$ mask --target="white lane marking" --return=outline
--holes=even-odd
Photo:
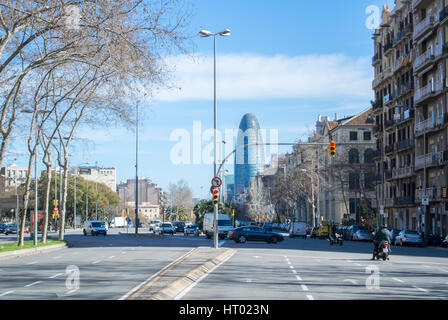
[[[53,257],[53,259],[58,259],[62,257],[60,256],[55,256],[57,257]]]
[[[428,292],[428,290],[422,288],[416,287],[418,286],[413,286],[414,288],[420,291],[424,292]]]
[[[237,251],[235,251],[218,264],[211,269],[209,270],[197,280],[194,282],[175,297],[174,298],[173,300],[178,300],[180,299],[199,283],[206,277],[210,274],[216,269],[230,259],[236,252]]]
[[[391,278],[394,280],[401,283],[406,283],[402,280],[397,278]]]
[[[27,265],[32,265],[37,263],[37,261],[35,261],[27,263]]]
[[[51,279],[55,278],[59,276],[63,275],[63,273],[59,273],[54,275],[49,277]]]
[[[74,252],[73,255],[75,255],[79,254],[79,252]],[[90,250],[95,249],[93,248],[89,248],[91,249],[87,249]]]
[[[355,263],[356,266],[361,266],[362,268],[362,265],[358,263]]]
[[[314,300],[314,297],[311,295],[307,295],[308,300]]]
[[[441,271],[448,273],[448,270],[447,269],[439,268]]]
[[[297,271],[296,270],[292,270],[293,273],[296,274],[297,274]]]
[[[122,254],[126,254],[128,252],[124,251],[122,252],[120,253]]]
[[[291,265],[291,262],[289,261],[287,261],[287,264]]]
[[[291,266],[290,264],[289,268],[294,269],[294,266]]]
[[[245,281],[246,283],[250,283],[253,281],[250,279],[246,279]]]
[[[92,264],[97,264],[101,262],[101,260],[96,261],[92,262]]]
[[[302,278],[301,277],[297,275],[296,278],[298,281],[302,281]]]
[[[151,276],[143,282],[137,286],[132,289],[127,293],[121,297],[120,296],[119,300],[124,300],[143,286],[161,273],[172,265],[176,263],[192,252],[192,251],[196,249],[194,248],[188,252],[174,261],[169,264]]]
[[[34,282],[30,284],[23,286],[25,287],[29,287],[33,286],[42,282],[43,281],[37,281],[35,282]]]
[[[358,280],[348,279],[344,279],[343,282],[349,282],[356,285],[358,284],[357,281]]]
[[[8,291],[6,292],[5,292],[1,294],[0,293],[0,297],[3,296],[5,296],[14,292],[15,291]]]
[[[254,258],[258,259],[259,258],[261,257],[259,256],[254,256]]]
[[[110,256],[109,259],[115,258],[115,256]]]
[[[223,246],[226,242],[226,240],[223,240],[218,243],[218,247],[219,247]]]
[[[301,284],[302,290],[304,291],[308,291],[308,289],[306,285],[305,284]]]

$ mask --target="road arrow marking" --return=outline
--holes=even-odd
[[[345,279],[342,281],[347,282],[349,282],[353,284],[358,285],[357,281],[352,279]]]
[[[0,294],[0,298],[2,296],[5,296],[14,292],[15,291],[7,291],[7,292]]]

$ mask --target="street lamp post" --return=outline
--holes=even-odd
[[[207,30],[201,30],[198,34],[202,37],[208,37],[213,36],[214,40],[214,178],[217,174],[217,108],[216,85],[216,36],[230,36],[230,29],[225,30],[217,33],[213,33]],[[214,224],[213,222],[214,230],[214,248],[217,249],[218,247],[217,219],[218,213],[218,202],[214,207]]]
[[[313,222],[314,226],[318,225],[318,220],[320,217],[320,213],[319,194],[319,189],[320,185],[319,176],[316,172],[312,171],[309,171],[305,169],[301,169],[302,172],[314,174],[316,176],[317,188],[317,206],[314,205],[314,184],[312,184],[312,194],[313,218]]]
[[[138,188],[139,184],[138,175],[138,127],[139,105],[139,101],[137,101],[136,106],[136,162],[135,166],[136,170],[136,177],[135,198],[135,234],[138,234],[139,221],[138,212],[139,208],[138,207],[138,201],[139,203],[138,196]]]

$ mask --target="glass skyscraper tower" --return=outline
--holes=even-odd
[[[258,121],[253,114],[245,114],[240,123],[236,147],[234,172],[235,178],[235,187],[234,185],[235,197],[249,186],[249,182],[261,172],[263,171],[264,165],[264,145],[254,146],[249,146],[243,147],[246,145],[257,144],[262,144],[263,142]]]

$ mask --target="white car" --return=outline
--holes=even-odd
[[[169,234],[173,235],[175,234],[175,230],[171,222],[164,222],[166,223],[161,223],[159,229],[158,227],[158,232],[161,234],[169,233]]]
[[[159,220],[151,220],[149,224],[149,231],[151,231],[155,232],[155,228],[157,224],[158,225],[162,222]]]
[[[307,223],[303,222],[292,222],[289,231],[289,236],[292,238],[297,236],[298,237],[302,237],[306,239],[309,226]]]
[[[83,231],[84,236],[91,234],[92,236],[96,236],[102,233],[105,237],[107,234],[107,232],[104,221],[85,221]]]

